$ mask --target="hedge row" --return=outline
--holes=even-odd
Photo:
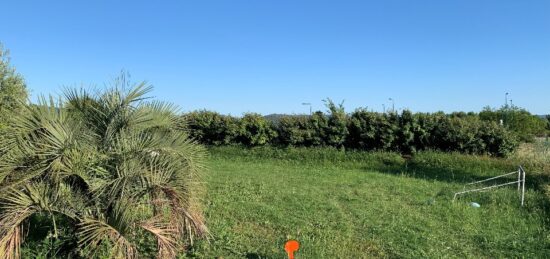
[[[511,131],[523,142],[534,142],[535,137],[542,137],[548,135],[550,128],[550,120],[532,114],[525,109],[514,106],[507,106],[509,105],[496,109],[492,109],[489,107],[484,108],[479,114],[480,119],[486,121],[494,121],[498,122],[502,120],[502,124]]]
[[[304,147],[327,146],[363,150],[394,151],[408,154],[423,150],[455,151],[470,154],[486,154],[496,156],[505,156],[517,149],[518,143],[515,136],[503,127],[494,122],[484,121],[472,116],[463,117],[451,116],[441,113],[427,114],[404,111],[400,114],[394,113],[377,113],[359,109],[349,114],[345,113],[342,105],[337,105],[327,101],[328,113],[318,111],[310,116],[298,115],[280,117],[275,121],[271,121],[258,114],[249,113],[240,118],[224,115],[209,111],[197,111],[185,114],[188,124],[189,134],[201,143],[209,145],[219,145],[240,144],[248,146],[271,145]]]

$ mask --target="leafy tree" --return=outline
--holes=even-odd
[[[22,110],[28,95],[26,85],[22,76],[16,72],[15,68],[10,65],[9,52],[3,49],[3,47],[0,43],[0,129],[5,126],[9,118],[13,116],[13,114],[19,114]]]
[[[65,90],[65,101],[41,98],[37,105],[25,106],[26,112],[10,121],[8,135],[0,141],[0,258],[15,258],[20,256],[20,247],[26,233],[34,235],[43,227],[49,227],[50,236],[62,243],[61,255],[65,257],[87,257],[102,256],[122,258],[152,257],[154,253],[159,258],[173,258],[193,237],[204,236],[207,232],[197,196],[201,193],[198,176],[202,170],[205,153],[202,147],[194,143],[181,128],[181,120],[176,114],[176,108],[170,104],[150,100],[145,96],[153,89],[144,83],[131,86],[122,75],[110,89],[92,94],[84,90]],[[45,225],[36,227],[37,218],[42,218]]]

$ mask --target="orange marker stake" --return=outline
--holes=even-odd
[[[294,259],[294,252],[298,251],[300,245],[298,241],[294,240],[290,240],[288,241],[287,241],[284,248],[288,255],[289,259]]]

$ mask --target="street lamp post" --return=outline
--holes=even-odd
[[[392,112],[395,112],[395,100],[394,102],[393,98],[389,98],[389,101],[393,102],[392,103]]]
[[[386,113],[386,109],[385,104],[382,104],[383,108],[383,113],[385,114]]]
[[[302,105],[310,106],[309,107],[310,115],[312,115],[312,107],[311,103],[302,103]]]
[[[507,109],[508,105],[508,97],[509,93],[507,91],[505,94],[505,106]]]

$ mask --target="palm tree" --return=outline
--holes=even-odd
[[[199,202],[201,190],[199,177],[203,169],[204,149],[188,137],[173,105],[151,100],[145,96],[153,89],[145,84],[130,85],[123,74],[107,90],[91,92],[83,90],[65,89],[63,100],[41,98],[38,104],[26,107],[27,111],[13,119],[8,130],[0,141],[0,258],[19,258],[26,233],[33,233],[32,217],[46,218],[52,229],[51,237],[64,241],[63,250],[66,255],[89,257],[106,255],[113,258],[136,258],[144,251],[152,251],[160,258],[172,258],[196,237],[204,237],[207,233]]]

